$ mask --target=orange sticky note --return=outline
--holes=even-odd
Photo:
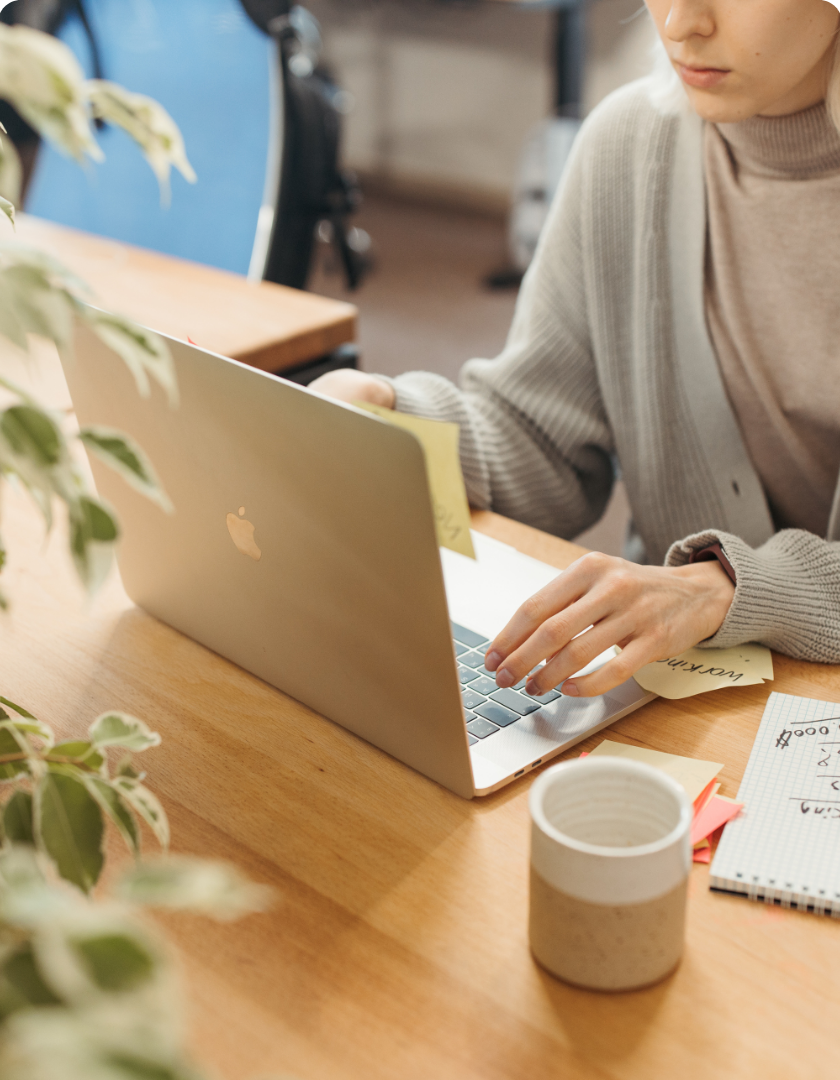
[[[695,850],[693,854],[693,862],[698,863],[703,863],[707,864],[710,863],[711,855],[711,847],[707,847],[701,849]]]
[[[691,841],[693,845],[704,839],[738,814],[742,808],[743,804],[733,802],[729,800],[714,796],[702,810],[696,815],[692,824]]]
[[[715,786],[717,782],[716,778],[713,778],[696,798],[693,803],[695,814],[702,810],[713,794],[715,794]]]

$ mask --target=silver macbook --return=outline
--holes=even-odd
[[[79,423],[106,425],[130,433],[151,459],[176,511],[168,516],[94,459],[91,463],[100,496],[116,509],[124,531],[117,557],[127,594],[145,610],[464,798],[490,793],[652,699],[631,680],[598,699],[572,699],[555,692],[533,700],[518,689],[500,690],[482,665],[485,647],[523,601],[558,572],[480,534],[474,534],[477,562],[437,547],[422,447],[414,436],[367,413],[278,378],[170,338],[182,404],[171,410],[159,388],[143,400],[125,366],[87,328],[79,327],[74,358],[63,362]]]

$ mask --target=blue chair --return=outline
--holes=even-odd
[[[55,222],[240,273],[249,270],[265,183],[272,119],[272,68],[276,63],[273,45],[247,18],[238,0],[86,0],[87,13],[101,51],[105,77],[159,100],[182,128],[189,157],[200,181],[193,186],[173,175],[171,207],[163,209],[157,182],[135,146],[122,132],[107,128],[98,137],[107,161],[83,171],[53,150],[44,146],[27,199],[26,210]],[[78,20],[70,20],[60,35],[90,72],[90,47]]]

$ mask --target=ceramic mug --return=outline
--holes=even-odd
[[[542,966],[563,980],[589,989],[616,991],[644,987],[662,979],[676,968],[683,951],[687,886],[692,857],[690,831],[693,809],[683,788],[669,776],[642,762],[605,757],[567,761],[548,770],[534,783],[529,797],[532,822],[530,916],[530,941],[533,954]]]

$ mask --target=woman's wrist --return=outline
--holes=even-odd
[[[719,631],[729,612],[735,593],[735,585],[717,559],[689,564],[677,568],[673,568],[673,572],[694,586],[702,596],[702,641],[712,637]]]

